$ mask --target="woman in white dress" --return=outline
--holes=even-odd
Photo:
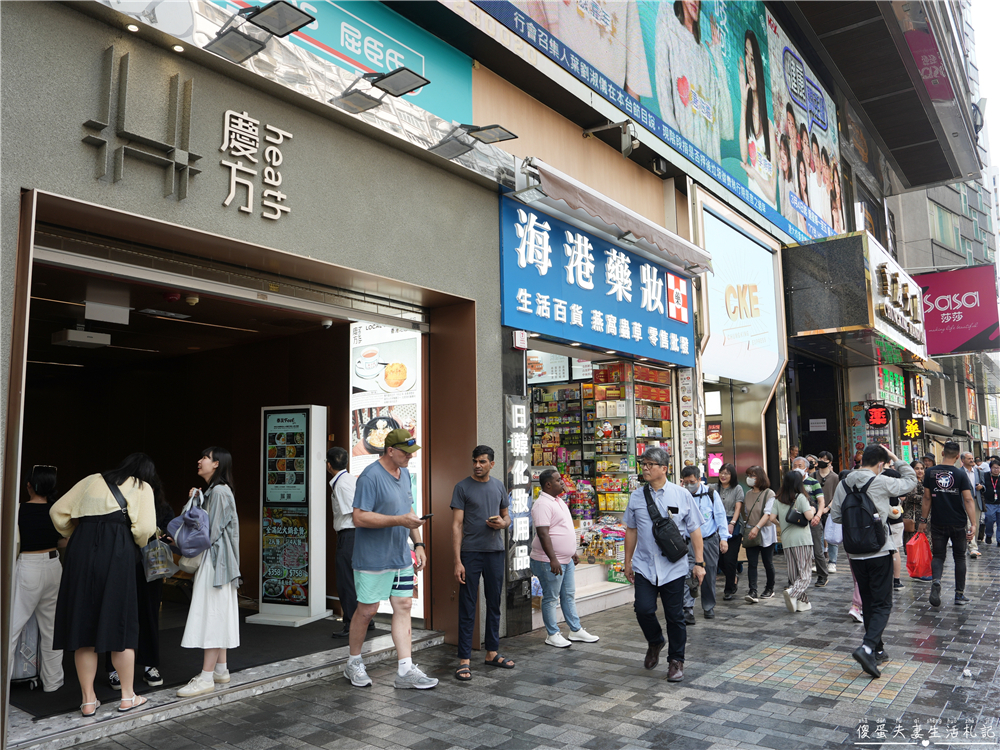
[[[203,451],[198,463],[198,475],[209,485],[205,493],[205,509],[209,515],[211,546],[202,556],[202,561],[194,577],[192,599],[181,647],[204,649],[203,670],[176,693],[181,697],[192,697],[213,692],[217,683],[230,683],[230,676],[227,666],[227,649],[239,647],[239,620],[237,590],[241,582],[239,570],[239,524],[232,486],[232,459],[228,449],[211,447]],[[199,491],[191,488],[190,498]]]

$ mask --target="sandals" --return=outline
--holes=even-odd
[[[501,656],[499,653],[493,659],[484,661],[485,665],[490,666],[498,667],[506,669],[512,669],[516,666],[513,661]]]
[[[125,712],[129,712],[147,703],[148,699],[143,696],[141,696],[134,693],[131,698],[125,698],[123,697],[119,705],[118,712],[124,713]],[[125,702],[129,701],[133,704],[127,708],[122,708],[120,704]]]
[[[95,716],[97,709],[101,706],[101,702],[98,699],[93,702],[89,702],[81,704],[80,709],[82,716],[87,718]],[[87,706],[94,706],[94,710],[92,712],[88,713],[84,710]]]
[[[471,670],[469,665],[461,665],[455,672],[455,678],[460,681],[468,681],[472,680],[472,675]]]

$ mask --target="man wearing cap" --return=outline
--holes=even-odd
[[[420,532],[424,522],[414,513],[410,474],[406,468],[412,456],[420,447],[407,429],[395,429],[386,436],[384,454],[361,473],[357,481],[353,507],[353,520],[356,527],[353,566],[358,605],[351,622],[349,659],[343,675],[356,687],[372,685],[361,655],[366,630],[381,601],[389,599],[392,609],[392,636],[398,657],[398,673],[394,683],[395,688],[426,689],[436,687],[438,680],[427,676],[412,661],[411,610],[415,571],[424,569],[428,560]],[[413,542],[416,561],[411,557],[408,539]]]

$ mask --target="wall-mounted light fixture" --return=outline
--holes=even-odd
[[[430,83],[429,79],[405,67],[401,67],[387,73],[368,73],[356,78],[342,94],[329,100],[331,104],[353,114],[359,114],[380,105],[387,95],[399,97],[417,90]],[[374,96],[370,93],[374,87],[383,93],[379,96]],[[359,88],[362,81],[368,84],[368,89]]]
[[[620,147],[623,157],[627,158],[631,154],[634,149],[639,147],[640,143],[637,137],[633,122],[629,119],[621,122],[613,123],[584,130],[582,134],[584,138],[593,137],[593,133],[616,128],[620,129],[621,135],[621,145]]]
[[[205,49],[230,61],[239,64],[264,50],[272,36],[283,38],[306,25],[315,21],[314,17],[300,10],[285,0],[276,0],[262,7],[249,7],[242,9],[227,20],[212,41],[205,45]]]
[[[445,137],[434,146],[428,149],[430,152],[449,160],[457,158],[472,150],[475,145],[467,139],[471,137],[483,143],[490,144],[518,138],[515,134],[497,124],[485,126],[466,125],[456,125]]]

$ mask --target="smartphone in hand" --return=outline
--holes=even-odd
[[[427,520],[433,517],[434,513],[431,513],[420,517],[420,520]]]

